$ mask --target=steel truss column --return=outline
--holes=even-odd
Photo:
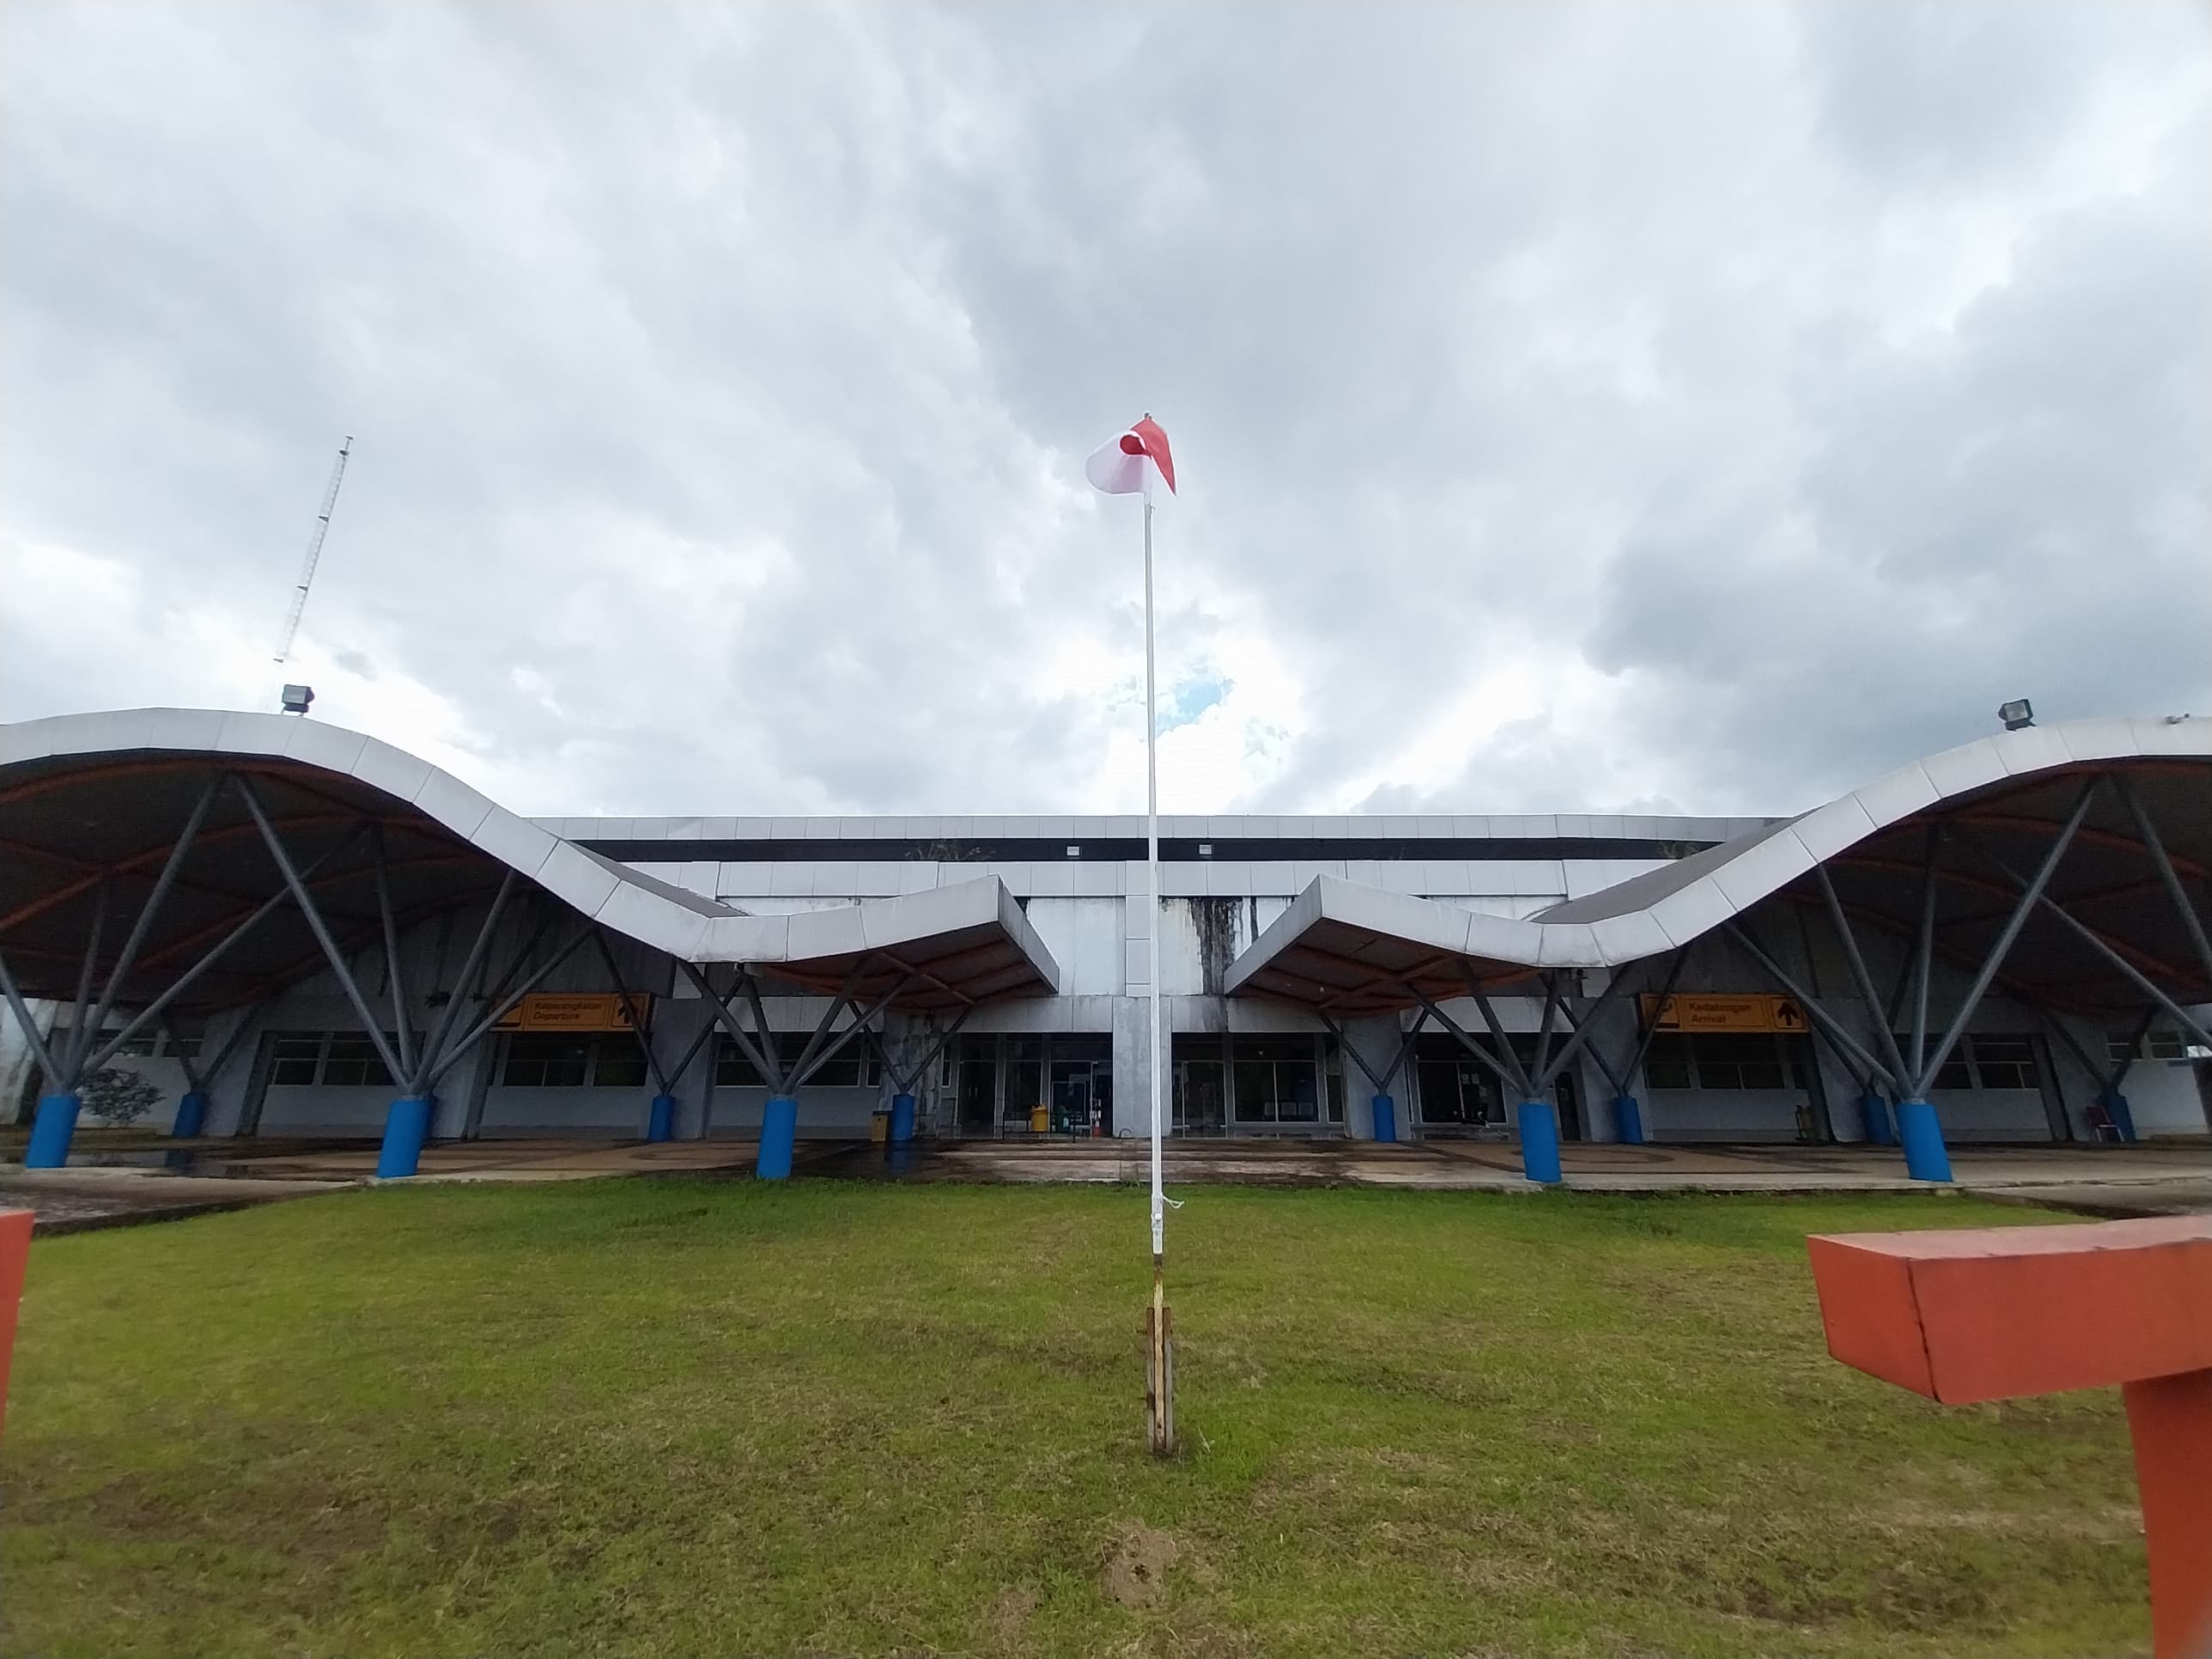
[[[1638,1099],[1632,1091],[1659,1028],[1659,1021],[1676,987],[1689,952],[1686,946],[1677,949],[1656,995],[1651,1019],[1638,1021],[1638,1040],[1621,1078],[1615,1080],[1617,1093],[1613,1104],[1617,1137],[1623,1144],[1644,1145],[1646,1139]]]
[[[86,1061],[98,1035],[86,1030],[92,1006],[98,953],[103,936],[109,899],[109,884],[104,878],[94,887],[94,908],[74,1000],[70,1037],[64,1052],[67,1077],[49,1079],[55,1097],[65,1097],[75,1099],[87,1068]]]
[[[1562,999],[1559,1011],[1569,1029],[1569,1039],[1534,1079],[1540,1088],[1547,1089],[1585,1048],[1606,1079],[1617,1090],[1613,1104],[1617,1136],[1623,1127],[1633,1125],[1633,1136],[1620,1136],[1627,1144],[1642,1144],[1640,1114],[1638,1105],[1594,1042],[1598,1014],[1625,991],[1631,981],[1632,964],[1610,969],[1607,986],[1579,1018],[1573,1013],[1567,1000]]]
[[[1891,1074],[1900,1078],[1909,1074],[1901,1049],[1887,1022],[1869,967],[1825,865],[1814,865],[1814,872],[1830,920],[1841,943],[1856,988],[1871,1021],[1878,1024],[1877,1036],[1883,1053],[1891,1062]]]
[[[143,1028],[161,1018],[170,1004],[220,959],[229,948],[291,896],[282,891],[262,902],[105,1042],[98,1028],[84,1029],[94,1018],[90,1000],[94,957],[105,921],[106,885],[98,888],[93,935],[80,978],[77,1012],[79,1024],[66,1044],[42,1041],[3,960],[0,962],[0,981],[54,1091],[42,1099],[26,1158],[26,1168],[61,1168],[69,1154],[80,1101],[76,1091],[83,1077],[101,1071]],[[165,896],[182,861],[182,848],[173,848],[148,906]],[[150,927],[149,911],[142,910],[139,926],[118,961],[118,969],[129,967]],[[358,839],[358,827],[307,866],[310,875]],[[111,978],[109,989],[119,995],[120,973]],[[196,811],[192,822],[194,836],[205,814]]]
[[[1370,1098],[1370,1137],[1377,1142],[1394,1143],[1397,1139],[1395,1103],[1390,1092],[1394,1079],[1411,1057],[1417,1039],[1429,1015],[1425,1006],[1417,1012],[1413,1025],[1404,1033],[1396,1054],[1386,1071],[1378,1076],[1336,1022],[1326,1011],[1316,1010],[1318,1018],[1342,1050],[1371,1084],[1374,1091]]]
[[[1917,950],[1915,955],[1915,1006],[1911,1031],[1911,1060],[1899,1075],[1899,1088],[1917,1096],[1918,1091],[1910,1080],[1918,1078],[1923,1066],[1933,961],[1933,941],[1937,904],[1942,828],[1932,823],[1926,831],[1925,866]]]
[[[727,998],[715,992],[698,965],[679,959],[678,966],[715,1010],[714,1018],[769,1088],[769,1097],[763,1108],[763,1127],[756,1164],[757,1178],[780,1179],[788,1176],[792,1147],[795,1140],[796,1103],[790,1096],[753,976],[744,963],[736,966],[736,980]],[[742,991],[754,1013],[757,1042],[745,1032],[731,1004]]]
[[[386,848],[383,826],[380,822],[370,834],[375,891],[385,954],[388,998],[392,1008],[395,1042],[401,1066],[393,1076],[412,1079],[417,1068],[411,1030],[411,1011],[404,992],[398,929],[390,893]]]
[[[1563,1178],[1559,1159],[1557,1121],[1548,1102],[1539,1098],[1540,1089],[1508,1036],[1486,990],[1469,966],[1461,965],[1469,994],[1497,1045],[1500,1060],[1491,1067],[1517,1094],[1516,1117],[1524,1177],[1539,1184],[1559,1185]],[[1424,996],[1422,1004],[1462,1041],[1462,1045],[1480,1060],[1487,1060],[1480,1045]],[[1556,1012],[1557,982],[1547,988],[1547,1013]],[[1539,1049],[1547,1045],[1550,1020],[1547,1017]]]
[[[639,1024],[633,1015],[630,1026],[657,1091],[648,1103],[646,1139],[650,1143],[665,1142],[672,1137],[677,1103],[669,1077],[653,1048],[649,1030]],[[592,935],[596,951],[617,995],[623,998],[625,1008],[629,1007],[623,975],[606,938],[605,929],[595,925]]]
[[[197,839],[223,781],[220,775],[205,786],[196,800],[185,823],[118,956],[100,1001],[92,1014],[84,1042],[93,1043],[112,1009],[157,915],[180,872],[184,860]]]
[[[234,1056],[248,1033],[253,1030],[267,1003],[266,1000],[243,1010],[213,1059],[202,1065],[198,1060],[178,1056],[185,1071],[190,1091],[179,1102],[179,1112],[171,1129],[172,1139],[196,1139],[204,1133],[212,1087]],[[173,1044],[179,1041],[165,1014],[161,1021]]]
[[[366,1035],[392,1079],[404,1079],[410,1073],[392,1043],[388,1042],[336,939],[330,932],[251,783],[242,776],[234,775],[232,781],[262,835],[262,838],[349,1002],[362,1022]]]
[[[1952,1173],[1938,1115],[1927,1094],[1973,1015],[2063,859],[2103,784],[2094,777],[2083,787],[2074,808],[1989,951],[1960,1000],[1956,1013],[1931,1053],[1923,1048],[1929,980],[1932,976],[1932,907],[1923,915],[1919,993],[1916,1009],[1915,1066],[1906,1095],[1897,1103],[1897,1124],[1910,1175],[1918,1180],[1948,1182]]]
[[[943,1032],[936,1035],[919,1062],[903,1072],[893,1062],[881,1033],[872,1030],[869,1034],[890,1077],[894,1089],[889,1133],[889,1148],[894,1155],[914,1139],[917,1100],[914,1092],[976,1006],[971,1001],[962,1006]]]

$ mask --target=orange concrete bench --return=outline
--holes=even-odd
[[[2212,1650],[2212,1215],[2094,1224],[1810,1237],[1808,1243],[1831,1354],[1838,1360],[1944,1403],[1956,1404],[2092,1387],[2120,1386],[2130,1424],[2147,1546],[2157,1659],[2200,1659]]]
[[[0,1210],[0,1428],[4,1428],[8,1381],[33,1229],[33,1212],[27,1210]]]

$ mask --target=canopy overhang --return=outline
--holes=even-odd
[[[197,964],[199,972],[169,1012],[187,1016],[252,1003],[319,971],[327,958],[307,915],[288,895],[287,860],[342,952],[373,945],[390,916],[401,930],[441,913],[483,906],[514,877],[613,934],[693,963],[746,963],[804,989],[836,993],[848,983],[895,1011],[928,1012],[1057,988],[1058,966],[997,877],[795,916],[754,916],[608,860],[512,814],[430,763],[358,733],[285,715],[158,709],[62,717],[0,726],[0,951],[25,996],[70,1001],[89,976],[104,986],[120,955],[131,956],[119,1006],[142,1001]]]
[[[1971,969],[1998,943],[2039,865],[2080,811],[2078,825],[2005,956],[1996,986],[2051,1007],[2087,1012],[2142,1008],[2150,1000],[2136,973],[2184,1005],[2212,1002],[2212,967],[2202,947],[2205,892],[2212,884],[2212,720],[2090,720],[1994,735],[1917,763],[1814,810],[1522,920],[1485,915],[1450,904],[1318,877],[1229,969],[1224,988],[1338,1014],[1384,1013],[1537,977],[1550,969],[1616,968],[1668,954],[1778,906],[1827,915],[1823,875],[1854,929],[1906,942],[1916,939],[1925,905],[1934,920],[1936,955]],[[2173,883],[2198,917],[2194,932]]]

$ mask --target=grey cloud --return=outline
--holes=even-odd
[[[1504,810],[1622,806],[1666,794],[1688,811],[1778,810],[1987,725],[1986,705],[2018,690],[2079,712],[2207,703],[2203,584],[2186,581],[2207,509],[2203,126],[2172,118],[2148,180],[2083,173],[2124,110],[2212,58],[2187,7],[1115,9],[507,8],[112,11],[27,0],[8,9],[0,106],[0,557],[67,547],[123,569],[137,597],[80,638],[20,625],[0,667],[7,715],[98,705],[198,684],[175,618],[272,636],[331,446],[361,434],[307,630],[386,688],[419,683],[461,713],[460,744],[554,811],[1040,810],[1085,798],[1112,741],[1140,728],[1132,518],[1082,489],[1080,454],[1146,407],[1176,435],[1186,493],[1163,520],[1164,645],[1186,664],[1260,641],[1296,683],[1299,712],[1245,707],[1284,757],[1243,787],[1257,811],[1367,799]],[[1404,737],[1506,660],[1575,679],[1577,701],[1389,773]],[[2009,275],[1941,326],[1929,319],[1984,222],[2005,228]],[[1073,690],[1060,665],[1093,650],[1113,665]]]

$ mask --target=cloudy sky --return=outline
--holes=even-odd
[[[1146,410],[1176,441],[1184,496],[1159,515],[1165,808],[1795,811],[1896,763],[1994,728],[1996,702],[2026,694],[2044,716],[2212,710],[2212,26],[2202,5],[2135,3],[1048,7],[9,3],[0,9],[0,717],[152,703],[270,708],[281,679],[312,681],[319,714],[432,756],[526,812],[1128,811],[1142,807],[1141,606],[1136,509],[1087,490],[1082,455]],[[325,479],[346,434],[355,452],[292,665],[270,660]]]

